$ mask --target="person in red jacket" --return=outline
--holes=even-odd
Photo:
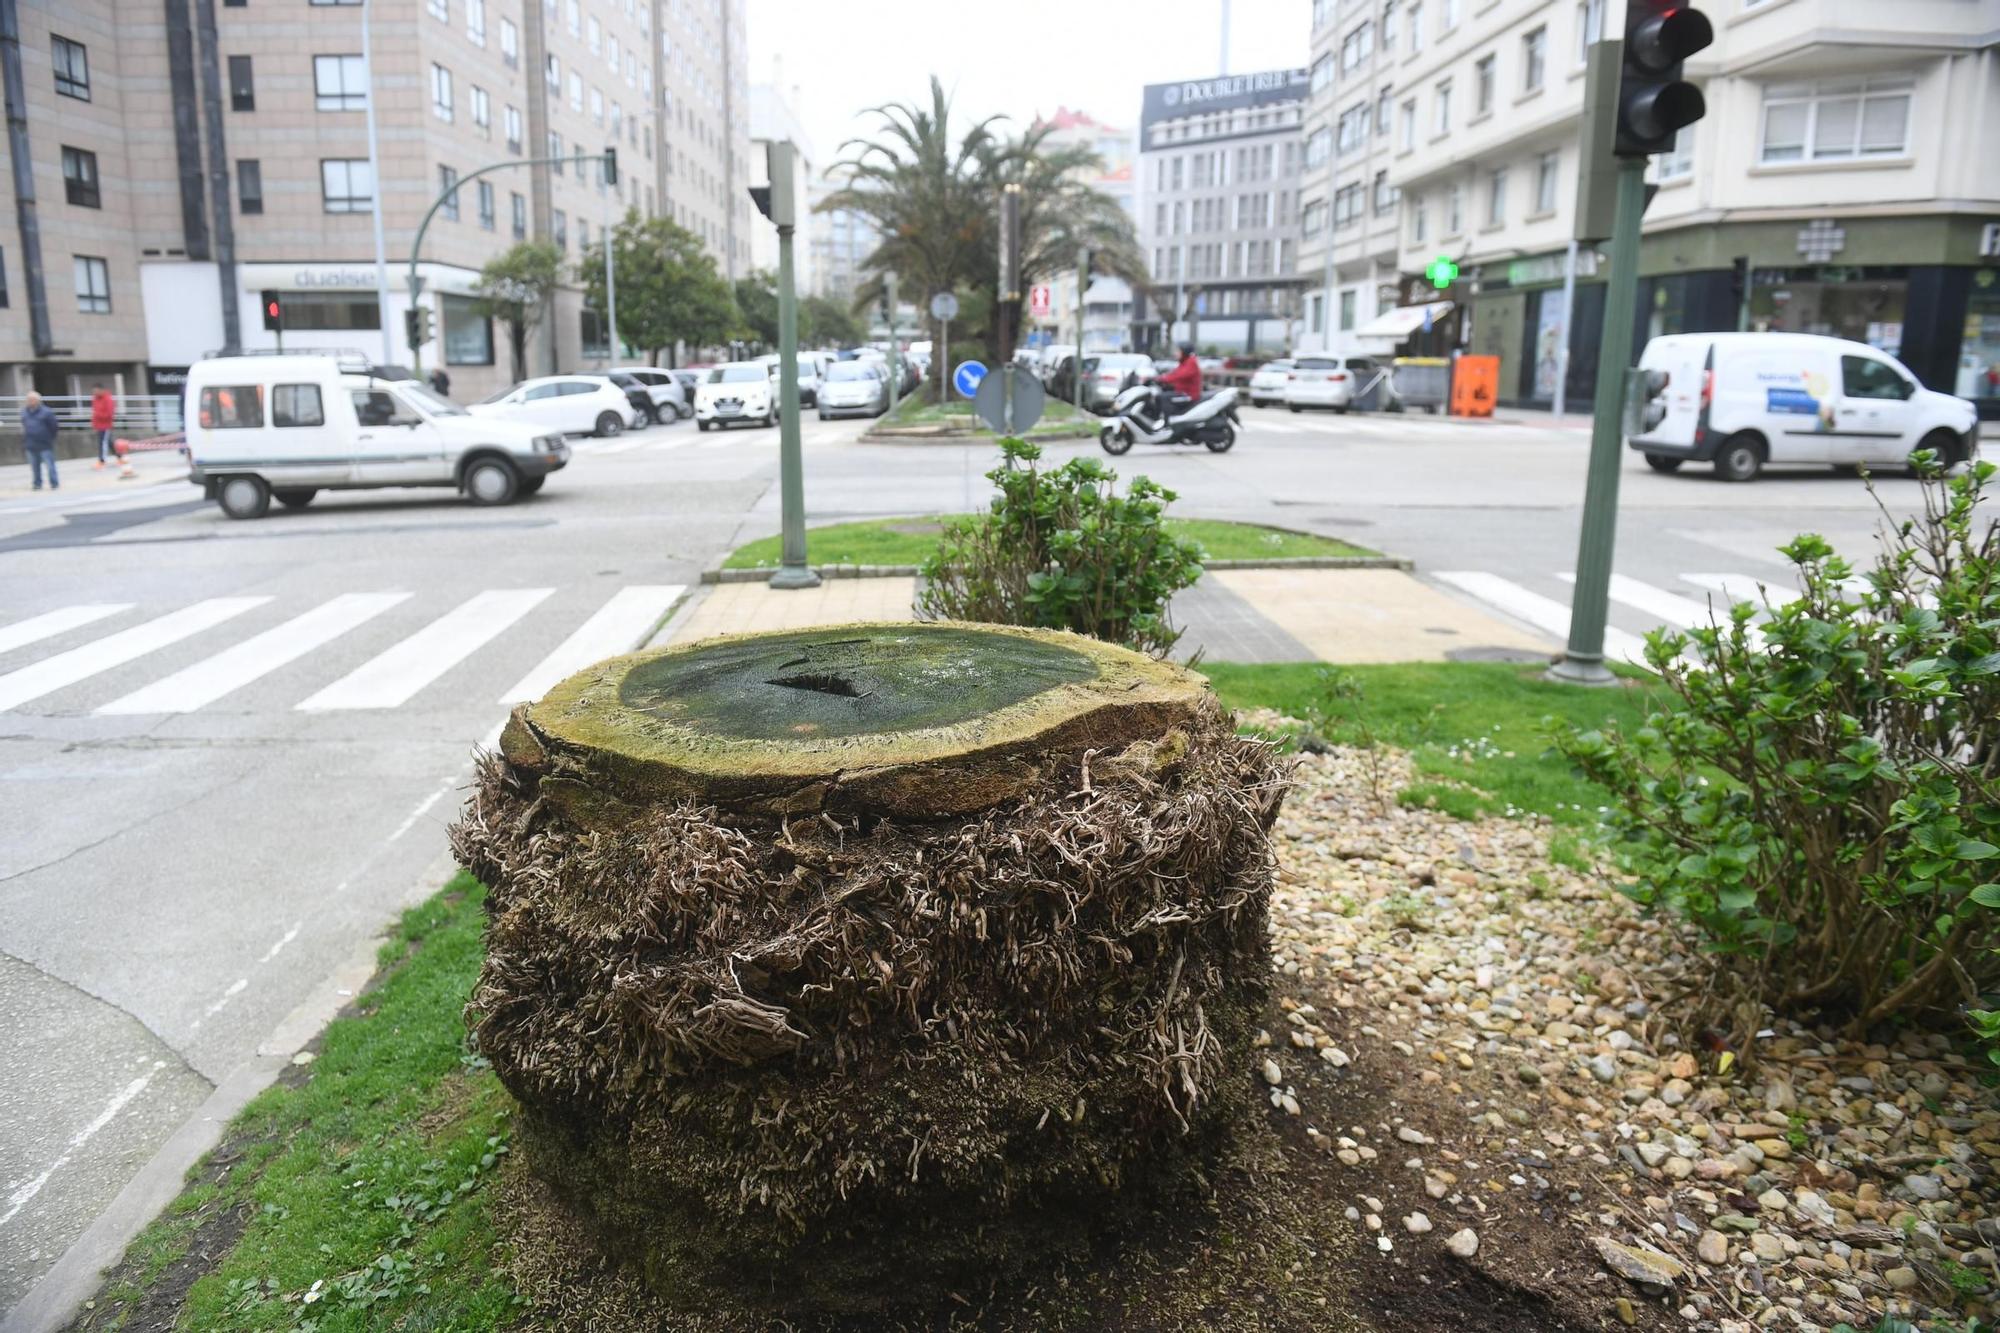
[[[112,453],[112,443],[116,404],[115,396],[102,384],[93,385],[91,405],[91,428],[98,438],[99,454],[94,467],[101,470],[106,464]]]
[[[1158,390],[1156,409],[1162,422],[1166,419],[1172,394],[1183,394],[1191,401],[1198,400],[1203,392],[1201,371],[1191,343],[1184,342],[1178,345],[1182,359],[1172,370],[1159,377],[1156,382]]]

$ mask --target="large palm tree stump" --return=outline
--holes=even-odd
[[[717,639],[603,662],[516,711],[453,836],[459,856],[491,889],[485,963],[468,1012],[481,1050],[519,1102],[519,1138],[530,1166],[670,1303],[857,1312],[973,1294],[1150,1208],[1205,1188],[1205,1172],[1254,1098],[1249,1045],[1267,987],[1268,829],[1283,793],[1268,747],[1236,736],[1204,681],[1175,666],[1071,634],[960,624],[864,624]]]

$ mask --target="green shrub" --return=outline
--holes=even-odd
[[[987,475],[999,489],[988,511],[947,522],[934,554],[923,563],[919,610],[927,617],[1067,629],[1164,657],[1181,635],[1169,622],[1167,604],[1174,593],[1193,584],[1202,573],[1200,546],[1169,534],[1160,521],[1176,495],[1144,477],[1135,477],[1122,497],[1115,489],[1116,474],[1091,457],[1078,457],[1049,472],[1036,468],[1041,449],[1014,438],[999,442],[1006,461]]]
[[[1633,732],[1560,730],[1557,748],[1616,797],[1612,821],[1635,898],[1685,916],[1726,959],[1701,1019],[1745,1040],[1764,1007],[1842,1017],[1858,1030],[1892,1017],[1978,1016],[2000,975],[2000,663],[2000,523],[1979,528],[1975,511],[1996,468],[1983,463],[1948,482],[1927,474],[1921,515],[1891,526],[1874,570],[1863,581],[1819,536],[1803,535],[1784,548],[1804,596],[1753,626],[1754,607],[1738,603],[1719,626],[1651,635],[1647,655],[1665,683],[1665,703]],[[2000,1036],[2000,1013],[1983,1020]]]

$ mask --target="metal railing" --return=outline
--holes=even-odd
[[[177,395],[127,395],[119,397],[112,430],[121,436],[144,437],[180,431],[183,425],[182,399]],[[43,395],[43,404],[56,413],[61,429],[85,431],[91,429],[91,398],[87,395]],[[19,429],[25,398],[20,396],[0,396],[0,429]]]

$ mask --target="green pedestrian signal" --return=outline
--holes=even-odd
[[[1435,288],[1441,291],[1449,288],[1459,275],[1460,269],[1456,262],[1446,256],[1439,256],[1430,263],[1425,270],[1425,275]]]

